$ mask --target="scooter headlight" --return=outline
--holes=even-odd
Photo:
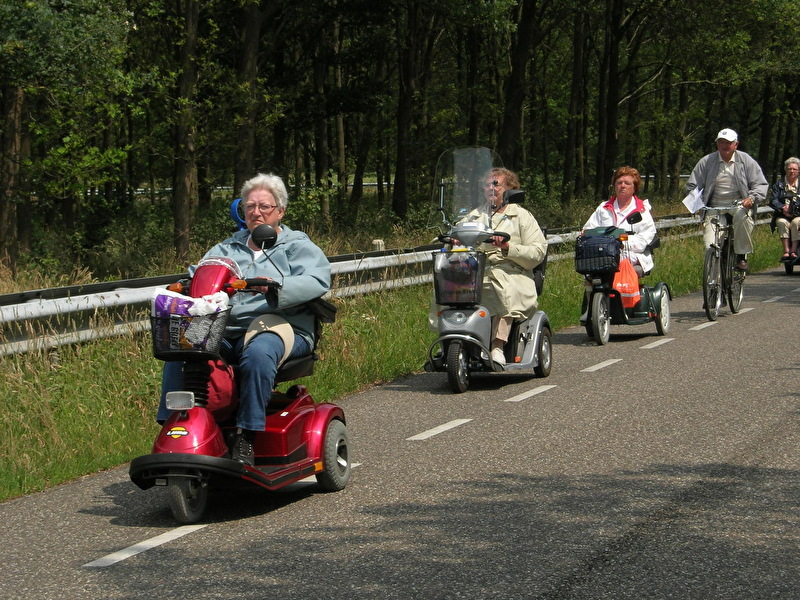
[[[194,393],[190,391],[173,391],[171,392],[167,392],[165,399],[166,409],[173,411],[183,411],[191,409],[195,406],[195,400]]]
[[[461,325],[467,321],[467,316],[464,312],[458,311],[448,314],[446,320],[456,325]]]

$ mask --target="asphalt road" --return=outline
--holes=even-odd
[[[800,279],[775,270],[750,276],[741,314],[724,313],[714,325],[706,320],[698,293],[673,300],[673,329],[665,339],[655,334],[655,325],[612,328],[611,342],[602,348],[589,343],[581,327],[554,335],[554,367],[549,379],[491,376],[475,379],[467,394],[452,395],[443,374],[417,374],[342,400],[357,463],[348,487],[340,493],[318,494],[313,484],[300,483],[281,493],[221,490],[212,495],[208,518],[200,528],[178,528],[173,521],[163,489],[139,490],[128,479],[126,466],[0,505],[0,597],[8,598],[522,598],[800,598],[800,406],[794,345],[800,297]],[[419,435],[446,424],[452,426],[428,437]]]

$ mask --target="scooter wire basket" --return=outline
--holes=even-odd
[[[474,305],[480,303],[482,285],[486,256],[484,252],[469,251],[433,252],[434,274],[434,284],[436,303],[444,305]]]
[[[153,343],[153,353],[156,359],[167,361],[184,360],[213,359],[218,358],[230,309],[209,314],[192,316],[176,314],[171,314],[167,316],[151,316],[151,327]]]

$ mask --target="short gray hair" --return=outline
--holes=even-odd
[[[796,164],[800,169],[800,158],[794,157],[790,157],[784,161],[784,170],[786,170],[790,164]]]
[[[242,202],[246,202],[248,196],[253,190],[262,189],[269,191],[273,196],[277,205],[281,209],[286,209],[288,202],[288,193],[285,185],[282,179],[278,176],[270,173],[268,174],[259,173],[244,183],[239,194]]]

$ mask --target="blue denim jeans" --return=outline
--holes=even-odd
[[[228,362],[239,362],[239,406],[236,424],[240,428],[255,431],[263,431],[265,427],[266,410],[274,385],[278,362],[283,355],[285,348],[283,340],[276,334],[267,332],[256,335],[242,351],[244,336],[232,341],[225,340],[221,353]],[[165,421],[172,413],[165,407],[165,397],[167,392],[181,390],[183,386],[183,362],[166,362],[162,373],[162,394],[157,416],[159,422]],[[300,335],[295,335],[294,346],[289,358],[295,358],[311,354],[312,349],[306,340]]]

